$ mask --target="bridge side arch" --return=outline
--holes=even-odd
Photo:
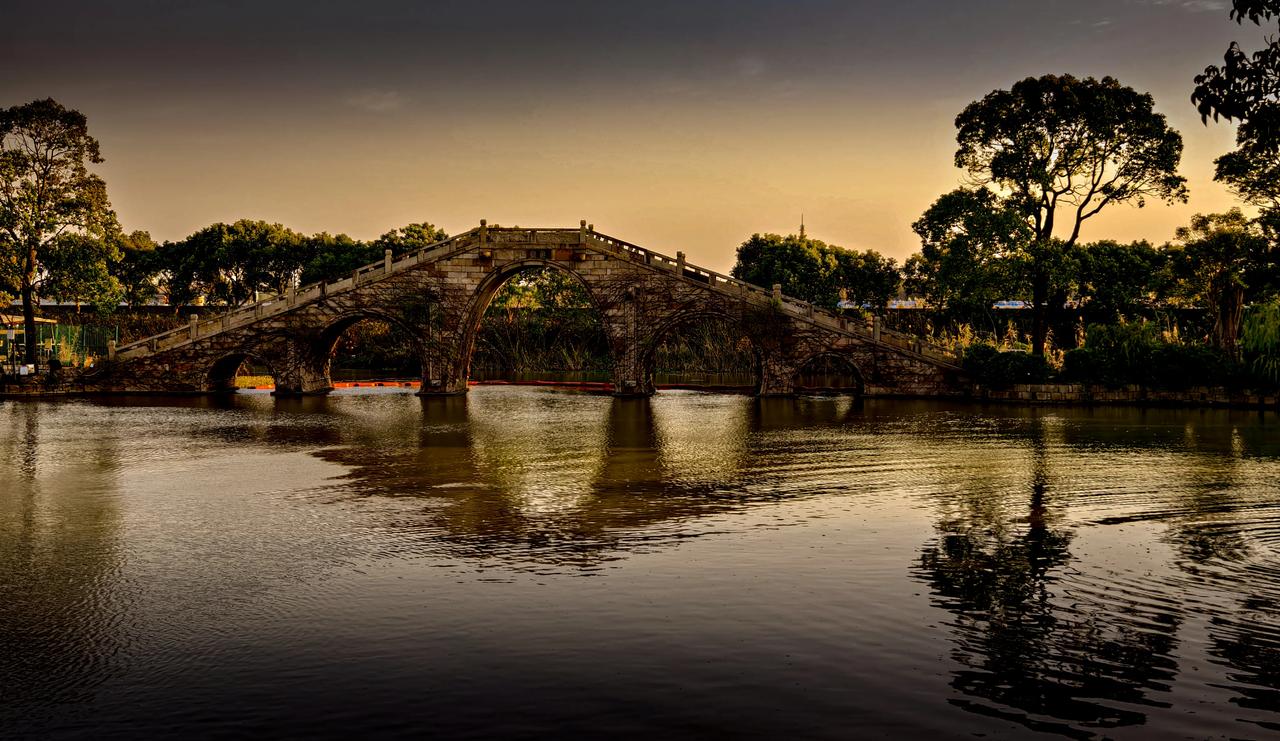
[[[355,326],[365,321],[382,322],[400,329],[409,340],[413,352],[420,363],[425,364],[427,352],[423,338],[424,328],[411,325],[404,317],[392,312],[373,307],[362,307],[344,313],[332,319],[318,330],[309,344],[304,362],[309,366],[306,375],[312,379],[310,384],[323,388],[305,389],[309,393],[322,392],[333,388],[331,373],[332,364],[338,344],[346,333]]]
[[[822,349],[805,355],[796,363],[792,381],[793,388],[799,392],[807,392],[864,395],[866,388],[866,378],[860,365],[861,358],[853,352],[830,349]]]
[[[235,380],[241,367],[248,361],[253,361],[267,368],[274,382],[279,385],[279,377],[275,366],[267,358],[251,349],[238,349],[217,356],[203,368],[200,391],[216,393],[231,393],[237,390]]]

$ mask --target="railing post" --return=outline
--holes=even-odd
[[[113,361],[116,359],[117,347],[117,341],[113,339],[107,341],[107,356],[109,361]]]
[[[586,244],[587,238],[588,227],[587,226],[587,221],[584,219],[580,221],[579,240],[579,244]]]
[[[295,286],[289,286],[286,290],[286,299],[288,307],[292,308],[296,305],[297,297],[297,292]]]
[[[198,314],[193,313],[189,315],[189,339],[193,340],[197,339],[198,333],[198,326],[199,318]]]
[[[392,267],[393,253],[391,249],[384,249],[384,274],[389,275],[392,271]]]
[[[780,283],[775,283],[772,287],[772,295],[773,299],[780,302],[782,299],[782,287]]]
[[[352,272],[351,283],[353,288],[358,285],[359,281],[360,270],[357,269]]]
[[[881,342],[882,324],[882,317],[876,314],[873,318],[873,341],[877,343]]]
[[[481,219],[480,224],[479,234],[480,242],[483,244],[487,242],[488,232],[487,223],[487,219]]]
[[[681,251],[677,251],[676,256],[676,270],[677,274],[683,276],[686,263],[686,257],[685,253]]]

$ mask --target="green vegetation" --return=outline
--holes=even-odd
[[[1274,302],[1266,305],[1255,307],[1245,318],[1241,344],[1244,352],[1244,358],[1251,372],[1258,378],[1280,388],[1280,303]]]
[[[859,252],[842,248],[800,235],[755,234],[738,248],[736,263],[732,270],[732,277],[767,288],[780,284],[783,293],[827,308],[835,308],[842,295],[857,306],[868,304],[874,309],[881,309],[897,293],[900,277],[895,261],[871,250]]]

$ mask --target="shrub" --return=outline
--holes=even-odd
[[[1052,374],[1052,368],[1043,356],[1017,351],[1001,352],[992,345],[971,345],[966,351],[962,364],[973,379],[982,384],[994,388],[1004,388],[1016,384],[1030,384],[1047,382]]]
[[[1241,377],[1238,365],[1219,351],[1205,346],[1163,342],[1151,324],[1121,324],[1106,326],[1090,326],[1084,347],[1068,352],[1064,359],[1062,378],[1072,382],[1107,385],[1113,387],[1134,384],[1169,390],[1183,390],[1194,386],[1235,385],[1248,385],[1247,380]]]
[[[1155,388],[1181,390],[1195,386],[1209,386],[1226,384],[1230,381],[1232,364],[1223,354],[1208,347],[1196,345],[1163,344],[1155,349],[1148,368],[1143,376],[1143,382]]]

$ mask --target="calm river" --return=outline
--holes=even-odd
[[[646,401],[522,387],[477,387],[465,398],[421,400],[409,393],[364,391],[296,402],[250,392],[225,401],[140,399],[0,405],[0,738],[215,737],[435,737],[812,738],[997,736],[1256,738],[1280,735],[1280,418],[1224,411],[1034,409],[839,399],[772,400],[672,391]]]

